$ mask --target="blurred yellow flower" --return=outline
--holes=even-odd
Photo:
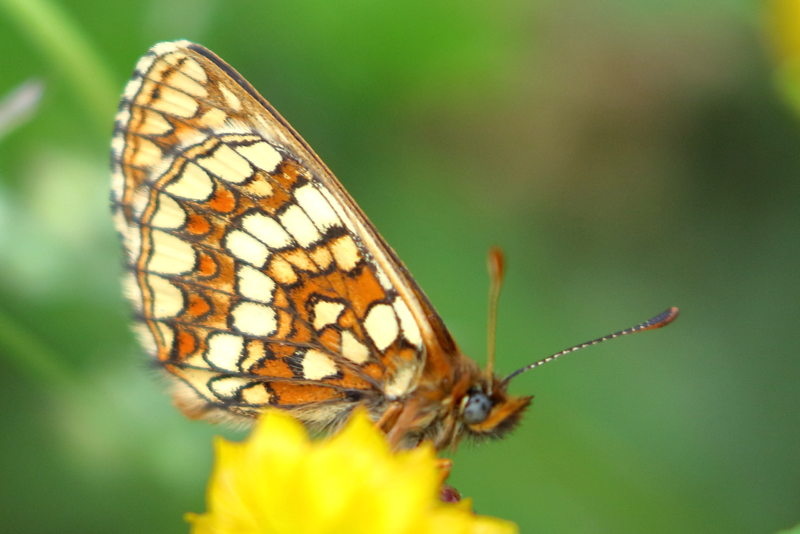
[[[765,3],[765,23],[767,36],[777,61],[777,84],[783,95],[796,111],[800,113],[800,0],[771,0]]]
[[[194,534],[319,534],[332,533],[407,534],[439,533],[510,534],[518,532],[513,522],[473,514],[467,501],[449,505],[440,501],[438,495],[441,478],[433,448],[427,445],[409,451],[391,452],[383,434],[376,429],[364,412],[358,411],[342,431],[328,439],[312,442],[302,426],[287,414],[272,410],[263,416],[246,442],[234,443],[220,439],[215,443],[216,462],[207,491],[207,512],[203,514],[187,514]]]

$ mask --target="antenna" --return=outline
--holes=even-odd
[[[502,250],[498,247],[491,247],[488,253],[488,268],[490,279],[488,302],[487,337],[487,353],[486,376],[492,378],[495,360],[496,348],[496,335],[497,311],[500,292],[503,282],[505,271],[505,260]]]
[[[660,328],[669,324],[675,320],[679,314],[679,309],[676,307],[672,307],[650,319],[635,326],[609,334],[599,338],[579,344],[551,355],[543,359],[523,367],[513,372],[501,381],[501,385],[505,386],[514,378],[523,373],[550,362],[564,355],[619,337],[627,335]]]

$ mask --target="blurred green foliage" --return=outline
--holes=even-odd
[[[0,520],[6,532],[185,532],[182,513],[202,510],[204,486],[210,467],[210,436],[230,430],[185,420],[176,412],[128,330],[129,313],[119,291],[121,256],[107,211],[108,147],[115,102],[137,58],[156,41],[188,38],[210,47],[243,73],[317,149],[411,268],[467,353],[483,358],[486,248],[495,243],[505,247],[510,263],[499,326],[499,371],[506,372],[568,345],[627,325],[672,304],[682,306],[683,316],[671,328],[593,348],[519,378],[513,390],[538,395],[521,428],[505,441],[458,450],[451,480],[484,513],[515,520],[524,532],[773,532],[795,525],[800,517],[800,369],[796,338],[800,296],[800,130],[797,116],[779,99],[761,13],[746,1],[637,1],[371,2],[367,0],[271,2],[202,0],[92,1],[1,0],[0,5],[0,96],[32,79],[44,83],[44,97],[27,122],[5,132],[0,143]]]

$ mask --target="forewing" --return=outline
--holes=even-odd
[[[188,414],[196,417],[253,416],[269,404],[293,410],[305,421],[323,426],[333,424],[358,401],[378,409],[388,399],[399,397],[411,390],[424,365],[427,353],[452,342],[422,293],[346,192],[308,146],[249,84],[210,51],[188,42],[158,43],[140,60],[121,100],[112,147],[114,216],[127,253],[126,291],[138,317],[137,331],[143,344],[180,385],[177,401]]]

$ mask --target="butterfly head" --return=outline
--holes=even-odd
[[[504,386],[489,389],[476,386],[469,390],[462,399],[461,406],[461,420],[468,434],[475,438],[500,438],[515,428],[533,397],[529,396],[517,397],[508,395]]]

